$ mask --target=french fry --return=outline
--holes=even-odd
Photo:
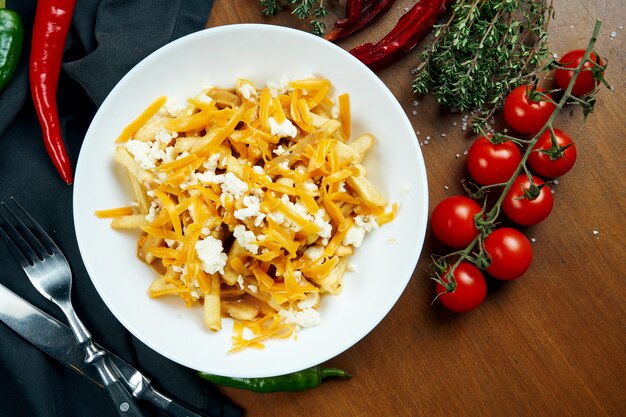
[[[228,107],[232,108],[237,107],[241,105],[241,98],[232,92],[224,89],[217,88],[213,88],[208,90],[206,94],[214,100],[215,100],[217,108],[221,109]]]
[[[114,217],[111,222],[111,227],[115,229],[134,229],[150,225],[144,214],[133,214],[129,215],[118,216]]]
[[[222,308],[227,315],[236,320],[245,321],[249,321],[255,319],[259,312],[259,308],[254,305],[243,301],[238,301],[234,302],[222,302]]]
[[[368,151],[375,143],[375,139],[373,135],[369,134],[364,134],[355,139],[350,140],[347,144],[358,153],[359,157],[355,158],[352,163],[360,163],[365,155]]]
[[[338,295],[341,291],[342,279],[347,269],[349,258],[347,257],[341,257],[338,262],[328,275],[320,280],[316,281],[316,282],[321,288],[323,290],[334,295]]]
[[[117,146],[115,153],[115,161],[119,163],[127,169],[130,175],[132,175],[142,184],[150,183],[154,181],[155,176],[150,172],[141,168],[127,149],[121,146]]]
[[[234,270],[231,265],[231,261],[236,258],[239,258],[244,255],[248,253],[235,239],[228,253],[228,260],[225,265],[224,270],[223,279],[225,283],[232,286],[236,284],[240,274]]]
[[[368,204],[373,206],[382,207],[386,206],[388,204],[384,198],[378,191],[369,181],[364,175],[360,175],[358,176],[351,176],[347,178],[346,183],[353,189],[356,194]]]
[[[154,140],[158,132],[165,128],[165,125],[169,122],[170,118],[162,117],[148,122],[137,130],[137,132],[133,135],[133,139],[143,141],[150,141]]]
[[[204,296],[204,320],[205,326],[211,330],[217,331],[222,328],[220,294],[220,286],[218,274],[214,274],[211,278],[211,289],[209,293]]]
[[[147,195],[147,191],[145,187],[141,184],[137,177],[131,174],[127,170],[127,176],[129,180],[133,193],[135,200],[138,204],[140,210],[142,214],[148,214],[151,204],[150,198]]]

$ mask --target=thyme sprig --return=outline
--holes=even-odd
[[[311,33],[322,36],[326,30],[325,23],[321,20],[330,13],[324,5],[324,0],[260,0],[260,4],[262,8],[262,12],[267,15],[274,15],[285,8],[292,8],[291,13],[299,19],[308,20],[311,26]]]
[[[475,264],[483,269],[489,266],[489,260],[482,243],[495,227],[501,211],[501,206],[515,179],[523,172],[528,176],[531,185],[522,198],[533,198],[532,194],[537,192],[539,187],[533,183],[531,174],[526,165],[527,160],[540,137],[548,130],[554,136],[554,129],[553,124],[559,112],[567,105],[577,105],[583,108],[584,117],[592,111],[597,89],[582,98],[573,96],[572,91],[575,81],[587,62],[591,62],[590,55],[597,40],[601,25],[601,21],[597,18],[594,29],[580,64],[574,70],[569,84],[559,101],[555,103],[555,109],[541,130],[534,135],[531,140],[521,140],[505,134],[495,133],[502,138],[519,141],[527,146],[521,161],[508,181],[504,183],[479,187],[474,191],[464,185],[468,194],[474,198],[484,198],[496,188],[502,188],[497,200],[491,209],[487,210],[486,199],[483,203],[482,209],[475,217],[475,222],[479,233],[471,243],[465,248],[446,255],[433,257],[431,264],[434,273],[430,278],[443,285],[447,292],[455,291],[456,286],[454,272],[460,263],[465,260]],[[606,68],[606,64],[592,63],[600,69],[594,75],[604,86],[608,85],[602,76],[602,74]],[[559,147],[553,138],[553,147]],[[547,99],[544,95],[539,99]],[[455,259],[453,263],[448,260]]]
[[[502,106],[504,97],[514,88],[523,84],[535,84],[537,80],[536,70],[545,61],[548,54],[547,41],[547,30],[553,11],[552,0],[459,0],[453,4],[449,19],[444,24],[435,26],[435,33],[433,42],[419,54],[421,61],[414,71],[416,75],[412,85],[415,93],[421,95],[432,92],[440,104],[460,111],[478,109],[478,114],[472,121],[472,128],[477,132],[484,127],[493,114]]]

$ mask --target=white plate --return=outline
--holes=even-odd
[[[98,292],[110,310],[131,333],[160,354],[187,367],[215,374],[239,377],[265,377],[293,372],[324,362],[349,348],[371,331],[392,308],[410,279],[421,251],[427,223],[428,193],[425,166],[413,129],[402,108],[388,89],[373,73],[343,49],[305,32],[270,25],[231,25],[204,30],[174,41],[150,55],[129,72],[111,92],[95,116],[85,138],[78,161],[74,192],[74,216],[77,239],[86,268]],[[398,215],[394,221],[370,233],[352,259],[355,271],[346,274],[342,293],[338,296],[324,296],[320,308],[322,325],[300,330],[295,338],[268,341],[264,350],[246,350],[230,355],[232,321],[225,319],[222,332],[212,333],[204,328],[201,308],[187,309],[179,298],[149,299],[147,289],[156,273],[135,256],[137,233],[112,230],[108,220],[95,218],[94,210],[128,205],[133,197],[124,171],[113,162],[114,140],[125,126],[158,96],[165,95],[184,99],[208,85],[232,87],[237,78],[244,77],[261,86],[285,76],[295,78],[313,73],[330,79],[335,87],[334,94],[350,93],[353,136],[370,131],[378,140],[364,161],[370,179],[390,201],[399,203]]]

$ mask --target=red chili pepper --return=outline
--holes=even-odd
[[[351,24],[347,24],[342,27],[338,25],[339,21],[335,24],[335,28],[325,36],[325,39],[331,42],[342,39],[356,32],[383,15],[392,7],[396,0],[366,0],[362,2],[360,14]]]
[[[338,19],[335,24],[335,27],[340,28],[347,27],[353,24],[358,18],[360,16],[363,5],[363,0],[347,0],[346,5],[346,17],[342,19]]]
[[[30,60],[30,81],[32,98],[42,130],[45,147],[54,165],[64,181],[70,185],[73,181],[71,164],[67,154],[61,132],[57,108],[56,94],[65,43],[70,25],[76,0],[39,0],[37,4],[32,37],[32,44]]]
[[[417,45],[432,29],[433,25],[444,15],[447,7],[453,0],[422,0],[401,17],[395,27],[381,40],[375,44],[369,43],[357,46],[349,52],[372,69],[379,69],[384,67],[393,62]]]

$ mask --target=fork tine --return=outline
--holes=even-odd
[[[28,227],[26,228],[31,236],[36,239],[40,246],[46,253],[50,254],[57,253],[62,255],[62,252],[56,244],[52,239],[45,231],[35,220],[22,206],[14,197],[10,197],[11,200],[21,212],[29,221],[32,228],[36,231],[39,236],[37,238]],[[20,223],[24,224],[23,222]]]
[[[22,235],[9,220],[1,210],[0,215],[4,221],[4,225],[0,229],[2,232],[2,237],[20,262],[21,266],[25,268],[34,264],[41,259],[23,237]],[[1,205],[6,208],[5,202],[0,202]]]
[[[12,253],[19,262],[22,267],[25,268],[34,264],[28,259],[32,259],[32,255],[35,253],[31,253],[31,257],[27,257],[20,249],[18,245],[7,233],[4,229],[4,226],[0,226],[0,234]],[[0,212],[0,216],[4,218],[6,223],[6,218]],[[18,232],[12,231],[12,235],[14,235]],[[11,227],[10,225],[6,227]]]
[[[12,239],[15,243],[16,240],[21,243],[23,251],[27,258],[30,257],[30,264],[33,264],[39,260],[43,260],[46,256],[51,255],[53,251],[44,247],[40,238],[38,238],[24,222],[6,203],[0,203],[5,210],[14,220],[12,223],[3,213],[0,213],[14,235]],[[18,202],[12,196],[11,199],[16,206],[30,222],[30,226],[34,228],[39,235],[44,234],[47,239],[43,239],[45,243],[49,243],[50,239],[34,220]],[[54,248],[57,246],[52,243]]]

